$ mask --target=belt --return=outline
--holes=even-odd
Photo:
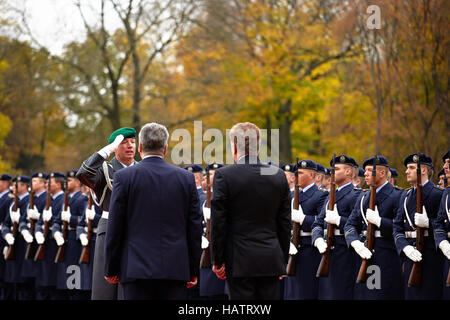
[[[312,236],[312,232],[305,232],[301,230],[300,231],[300,236]]]
[[[74,227],[70,227],[69,225],[68,229],[69,231],[73,231],[77,229]]]
[[[102,216],[102,218],[107,219],[108,219],[109,215],[109,212],[107,211],[103,211]]]
[[[382,237],[381,234],[380,230],[376,230],[374,233],[375,238],[379,238]],[[367,230],[363,230],[362,233],[362,234],[365,238],[367,235]]]
[[[415,231],[406,231],[405,234],[406,238],[417,238],[417,232]],[[427,230],[425,230],[423,234],[424,234],[425,238],[426,237],[429,235]]]
[[[337,236],[343,236],[344,234],[340,232],[340,231],[339,229],[335,229],[334,231],[334,235]],[[324,231],[324,235],[326,236],[328,232],[328,229],[325,229]]]

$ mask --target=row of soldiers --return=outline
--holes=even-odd
[[[295,247],[291,242],[290,255],[296,256],[296,276],[288,276],[282,280],[280,296],[287,300],[318,299],[384,299],[450,299],[450,290],[448,282],[450,251],[450,215],[449,188],[444,188],[449,175],[450,151],[443,155],[443,168],[439,173],[440,185],[435,185],[431,180],[434,168],[431,158],[424,154],[411,154],[404,159],[406,178],[411,187],[405,190],[396,186],[397,170],[390,168],[388,159],[382,156],[372,157],[364,161],[362,167],[350,156],[340,155],[331,159],[330,164],[335,163],[334,172],[336,195],[334,209],[329,211],[331,179],[331,169],[307,159],[299,161],[295,164],[284,164],[279,167],[285,172],[291,191],[291,201],[293,202],[296,180],[299,188],[299,206],[291,211],[292,222],[301,225],[298,232],[299,242]],[[205,225],[211,214],[210,210],[206,205],[206,191],[212,184],[215,170],[224,165],[212,163],[204,171],[199,165],[190,165],[185,168],[194,173],[202,206]],[[199,296],[214,299],[225,299],[227,293],[226,282],[217,278],[209,268],[201,268],[199,280]],[[335,226],[331,250],[329,274],[325,277],[318,277],[317,272],[323,254],[327,249],[327,228],[329,223]],[[422,263],[421,283],[417,286],[408,286],[408,280],[414,263]],[[417,209],[417,160],[421,165],[420,177],[423,193],[422,211]],[[357,283],[357,275],[363,259],[370,261],[367,271],[371,276],[364,282]],[[366,244],[368,223],[375,227],[373,249],[369,250]],[[417,227],[424,228],[424,245],[422,251],[417,250]],[[370,191],[361,187],[374,185],[376,196],[375,209],[369,207]],[[206,229],[202,242],[202,249],[209,248]],[[206,185],[206,172],[210,180],[210,185]]]
[[[331,169],[309,160],[302,160],[295,164],[285,164],[280,166],[285,172],[293,199],[296,180],[299,187],[299,208],[292,208],[292,221],[300,225],[298,246],[291,245],[290,255],[296,255],[296,275],[282,279],[281,296],[285,299],[448,299],[450,295],[445,283],[449,267],[450,245],[448,241],[450,230],[448,188],[444,190],[430,182],[433,166],[430,156],[419,154],[423,170],[422,178],[424,207],[422,216],[416,214],[416,183],[414,155],[408,156],[404,161],[408,181],[413,187],[404,190],[394,185],[398,172],[389,167],[388,159],[378,156],[375,182],[377,191],[375,211],[368,206],[369,194],[360,186],[372,184],[371,177],[375,157],[367,159],[360,168],[354,159],[345,155],[336,156],[330,163],[335,162],[336,204],[333,210],[327,210],[331,185]],[[95,204],[88,209],[88,189],[77,179],[75,169],[65,175],[55,172],[48,175],[42,172],[35,172],[31,177],[21,176],[13,178],[4,173],[0,178],[0,218],[2,234],[0,248],[4,247],[4,254],[0,259],[0,299],[6,300],[17,299],[89,299],[92,282],[92,268],[94,256],[96,227],[103,211]],[[226,299],[227,290],[225,281],[217,278],[210,268],[200,268],[199,286],[190,289],[189,299]],[[198,165],[190,165],[184,168],[194,174],[203,211],[205,226],[211,214],[207,204],[207,190],[213,185],[214,171],[224,165],[213,162],[204,169]],[[336,225],[331,257],[329,277],[317,278],[316,273],[321,257],[327,246],[327,224]],[[415,261],[422,261],[422,285],[418,288],[407,287],[407,278]],[[365,283],[355,283],[357,273],[362,260],[370,258],[374,277]],[[371,251],[363,244],[368,223],[375,224],[375,249]],[[34,254],[25,259],[28,244],[45,247],[45,258],[39,261]],[[426,229],[424,250],[420,253],[415,248],[417,225]],[[66,256],[64,262],[54,263],[58,250],[64,244],[66,248]],[[443,156],[445,170],[442,182],[449,176],[450,151]],[[87,263],[80,263],[80,257],[83,247],[90,247],[90,258]],[[11,246],[15,248],[15,259],[5,259]],[[201,249],[206,249],[209,245],[205,228]],[[93,226],[92,235],[88,241],[88,222]],[[63,236],[64,223],[68,225],[67,236]],[[68,197],[68,207],[64,207],[65,193]],[[18,201],[16,209],[14,199],[16,195]],[[16,223],[17,233],[13,234]]]
[[[71,170],[65,175],[59,172],[49,173],[37,172],[30,176],[20,175],[14,178],[7,174],[0,175],[0,223],[2,235],[0,242],[0,249],[4,250],[0,258],[0,300],[90,300],[93,259],[96,235],[96,227],[102,213],[100,208],[92,203],[92,198],[88,201],[89,191],[76,177],[77,170]],[[80,259],[83,252],[84,258]]]

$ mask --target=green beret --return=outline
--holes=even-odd
[[[126,138],[135,138],[136,136],[136,132],[134,128],[130,128],[124,127],[125,128],[121,128],[113,132],[110,136],[108,140],[108,143],[112,143],[118,135],[123,135],[125,139]]]

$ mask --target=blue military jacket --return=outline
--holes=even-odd
[[[376,225],[374,230],[379,230],[383,238],[392,239],[392,224],[398,209],[399,201],[403,191],[395,188],[388,181],[376,194],[376,205],[381,218],[381,224],[379,229]],[[359,235],[362,231],[368,229],[365,221],[366,211],[369,207],[370,191],[363,191],[359,196],[356,202],[353,210],[344,227],[346,242],[349,247],[352,241],[360,239]]]
[[[415,229],[414,216],[417,211],[417,196],[415,188],[412,188],[403,193],[400,199],[396,216],[393,223],[393,231],[394,239],[399,256],[402,252],[404,247],[411,244],[416,239],[407,239],[405,235],[405,231],[414,231],[413,225]],[[423,204],[426,210],[429,221],[429,239],[433,237],[433,233],[443,191],[429,180],[423,187]],[[429,243],[427,240],[425,246]]]
[[[339,190],[340,191],[336,190],[336,202],[338,213],[341,217],[339,226],[338,227],[342,235],[344,234],[344,227],[354,207],[356,201],[361,191],[358,189],[354,188],[353,184],[349,183]],[[324,230],[327,226],[327,224],[324,220],[329,199],[329,195],[324,205],[321,209],[320,213],[317,217],[316,221],[312,225],[312,244],[314,244],[315,240],[320,237],[324,238]]]
[[[443,241],[448,239],[448,232],[450,232],[450,187],[447,187],[443,192],[437,217],[435,221],[434,228],[434,235],[436,246],[436,248],[439,248],[439,244]]]
[[[312,226],[318,215],[319,215],[328,195],[328,192],[320,190],[314,183],[311,187],[304,192],[300,189],[299,196],[299,204],[301,205],[303,212],[306,216],[301,226],[301,230],[305,232],[311,232]]]

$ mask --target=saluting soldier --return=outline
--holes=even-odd
[[[56,217],[62,212],[64,201],[64,194],[63,190],[65,181],[65,175],[59,172],[51,172],[48,177],[50,180],[50,189],[46,191],[51,193],[51,205],[48,210],[43,209],[41,216],[36,224],[35,235],[36,241],[39,245],[43,244],[45,247],[45,255],[43,260],[38,260],[37,264],[36,285],[37,289],[36,300],[61,300],[68,299],[65,290],[59,290],[56,288],[57,280],[57,265],[54,261],[57,253],[57,240],[61,244],[60,239],[56,240],[52,235],[53,227]],[[44,237],[45,221],[48,225],[47,237]]]
[[[354,173],[354,169],[358,167],[357,162],[351,157],[344,155],[338,155],[335,159],[336,202],[333,211],[328,210],[328,206],[329,196],[326,202],[316,220],[312,226],[312,244],[318,249],[321,254],[325,252],[327,244],[324,238],[324,231],[329,223],[336,225],[334,236],[334,247],[331,251],[330,264],[330,269],[328,277],[319,278],[319,299],[343,299],[348,300],[353,299],[353,294],[354,284],[356,280],[356,270],[357,258],[355,252],[347,247],[344,236],[344,227],[357,199],[359,195],[360,191],[353,186],[352,182]],[[332,166],[333,159],[330,163]]]
[[[388,181],[389,165],[387,158],[382,156],[378,156],[379,161],[376,165],[376,175],[375,179],[376,195],[376,201],[375,210],[369,209],[370,191],[363,191],[360,195],[349,218],[344,228],[346,241],[349,248],[353,248],[358,255],[363,259],[370,258],[370,265],[379,267],[380,283],[362,283],[356,284],[355,291],[355,299],[378,300],[403,299],[403,290],[401,270],[401,261],[397,255],[392,233],[392,224],[398,208],[399,200],[403,191],[395,189]],[[368,249],[360,239],[360,234],[363,234],[362,240],[365,240],[368,223],[372,223],[375,227],[374,237],[375,235],[374,248],[372,252]],[[374,166],[375,156],[364,161],[363,166],[365,170],[365,181],[367,185],[372,185],[372,173]],[[361,259],[358,259],[357,267],[361,265]]]
[[[95,253],[95,247],[98,228],[98,224],[102,216],[102,209],[96,203],[95,199],[90,210],[87,205],[85,211],[77,226],[77,237],[80,241],[83,247],[88,245],[90,247],[89,252],[89,263],[80,263],[81,275],[81,289],[84,293],[85,298],[91,297],[92,293],[92,286],[93,264]],[[82,184],[81,190],[84,196],[89,197],[90,189],[86,186]],[[90,242],[88,239],[88,224],[90,219],[92,222],[92,232]],[[91,195],[95,198],[95,194]]]
[[[450,235],[450,187],[448,184],[443,192],[435,225],[434,234],[436,247],[444,254],[443,273],[443,294],[442,298],[446,300],[450,300],[450,286],[447,286],[446,282],[449,274],[450,260],[450,241],[449,243]],[[448,181],[450,181],[450,149],[442,158],[444,163],[443,167],[444,173]]]
[[[2,230],[3,221],[4,221],[7,215],[9,215],[9,209],[11,204],[13,200],[10,196],[11,176],[7,174],[2,174],[0,177],[0,230]],[[8,249],[7,244],[3,237],[0,237],[0,248],[1,252],[0,259],[0,300],[11,300],[14,293],[14,285],[4,282],[5,262],[4,257]]]
[[[33,237],[30,233],[27,224],[27,210],[29,202],[29,195],[28,188],[30,181],[30,177],[21,175],[16,177],[12,180],[13,184],[13,192],[17,194],[19,201],[17,211],[14,211],[14,201],[10,204],[9,212],[4,221],[2,227],[2,234],[9,246],[14,245],[15,251],[15,258],[11,260],[6,260],[5,271],[5,282],[16,285],[13,299],[22,300],[34,300],[35,295],[33,276],[22,270],[27,244],[33,242]],[[14,222],[18,224],[18,233],[15,238],[12,231]]]
[[[69,300],[84,300],[90,298],[84,296],[87,291],[81,291],[81,270],[73,267],[78,266],[78,262],[81,254],[82,247],[80,241],[77,240],[76,231],[79,223],[83,217],[87,204],[87,197],[81,193],[81,183],[76,177],[77,170],[71,170],[66,173],[67,189],[69,196],[69,203],[66,211],[63,204],[63,210],[57,215],[52,227],[55,239],[62,239],[61,243],[66,246],[64,261],[57,263],[57,289],[63,290],[67,290],[67,296]],[[67,223],[67,236],[64,240],[62,232],[64,222]],[[69,277],[74,278],[71,276],[75,273],[79,275],[79,282],[74,279],[70,281]]]
[[[437,299],[441,299],[442,295],[442,280],[443,256],[435,248],[435,243],[433,233],[435,220],[436,220],[443,191],[431,182],[428,178],[433,166],[431,157],[424,154],[418,154],[414,153],[406,157],[404,161],[406,177],[412,188],[403,193],[400,199],[399,206],[396,217],[393,224],[393,230],[394,238],[398,254],[404,259],[404,275],[405,299],[410,300]],[[421,285],[417,287],[407,285],[412,268],[414,262],[421,262],[422,266]],[[422,213],[417,213],[417,159],[419,158],[421,165],[421,176],[423,189],[423,204]],[[417,227],[424,228],[424,244],[422,253],[415,248],[417,236]]]
[[[110,284],[104,278],[104,269],[105,263],[104,259],[105,239],[107,228],[110,201],[112,190],[114,172],[135,164],[136,142],[135,144],[136,131],[132,128],[120,128],[112,133],[108,140],[109,144],[93,154],[88,159],[84,161],[77,174],[78,179],[94,191],[98,200],[98,205],[102,208],[103,213],[98,225],[93,269],[92,290],[92,300],[110,300],[123,299],[123,294],[121,284]],[[105,162],[114,151],[115,156],[111,161]]]
[[[213,273],[211,268],[200,268],[200,281],[199,286],[200,292],[200,296],[207,299],[212,300],[227,300],[227,292],[225,284],[225,280],[220,279]],[[205,166],[205,171],[209,173],[210,177],[211,193],[211,199],[213,198],[213,194],[214,190],[212,188],[214,177],[215,170],[224,167],[224,165],[220,163],[214,162]],[[203,211],[204,225],[206,224],[206,220],[210,220],[211,209],[205,207],[206,201],[206,196],[204,202],[200,204]],[[205,237],[206,233],[203,234],[202,241],[202,249],[204,249],[210,245]],[[206,183],[206,175],[202,178]]]
[[[320,189],[315,183],[315,171],[318,169],[316,163],[311,160],[302,160],[297,163],[298,173],[298,184],[301,189],[299,192],[299,210],[295,210],[292,205],[291,217],[293,222],[297,222],[301,225],[299,237],[299,246],[294,249],[298,250],[296,261],[296,275],[293,277],[287,277],[285,281],[285,286],[284,299],[289,300],[318,299],[319,280],[315,275],[321,259],[321,254],[312,246],[311,239],[311,227],[323,206],[329,193]],[[290,253],[295,254],[295,251]]]

